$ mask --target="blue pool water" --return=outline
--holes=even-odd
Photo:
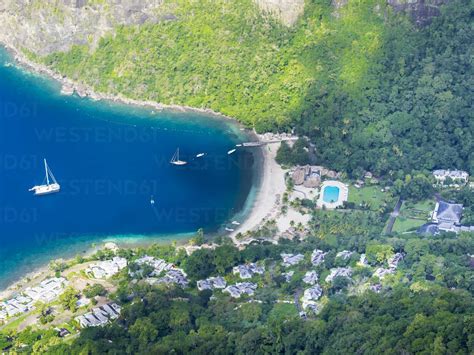
[[[194,113],[156,112],[146,109],[59,95],[58,83],[19,69],[11,65],[11,58],[0,47],[0,287],[4,286],[22,274],[53,258],[68,257],[89,247],[91,243],[110,238],[150,238],[176,236],[194,232],[201,227],[207,232],[215,231],[242,209],[253,186],[254,168],[253,153],[242,149],[231,155],[226,152],[246,138],[236,125],[228,121]],[[35,198],[28,189],[42,182],[44,177],[43,158],[47,158],[50,167],[61,186],[61,193]],[[189,162],[187,166],[173,166],[169,161],[179,146],[180,158]],[[201,158],[195,158],[201,151],[207,154]],[[150,203],[153,195],[155,205]]]
[[[329,203],[335,202],[338,201],[339,195],[339,188],[335,186],[327,186],[324,188],[323,195],[323,201]]]

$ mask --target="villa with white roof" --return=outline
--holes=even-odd
[[[452,182],[448,186],[456,186],[465,185],[468,181],[469,175],[466,171],[458,170],[450,170],[441,169],[433,171],[433,175],[439,185],[445,185],[446,180],[449,178]]]

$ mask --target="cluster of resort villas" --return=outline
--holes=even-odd
[[[185,288],[190,285],[186,274],[183,270],[164,260],[148,256],[143,256],[129,264],[125,258],[116,256],[108,260],[98,261],[88,266],[85,274],[91,279],[107,279],[119,273],[128,266],[128,273],[132,278],[141,279],[150,284],[167,284]],[[37,286],[29,288],[12,298],[0,303],[0,319],[4,321],[8,319],[34,310],[39,301],[45,304],[53,302],[62,294],[68,285],[68,281],[64,277],[46,279]],[[261,263],[248,263],[233,267],[232,273],[240,278],[243,282],[235,282],[229,285],[225,275],[220,275],[197,281],[197,289],[201,291],[206,290],[216,290],[229,294],[232,298],[249,297],[254,295],[258,287],[256,277],[263,275],[266,267]],[[94,308],[88,312],[74,317],[81,328],[104,325],[120,316],[121,308],[118,304],[110,302]],[[320,307],[317,302],[323,294],[323,288],[318,282],[319,276],[316,270],[307,270],[301,280],[308,286],[304,291],[301,299],[302,309],[299,315],[307,317],[305,311],[310,310],[317,313]],[[336,254],[336,259],[347,261],[346,266],[329,269],[329,273],[324,279],[326,283],[331,283],[337,277],[351,278],[353,267],[347,266],[354,252],[345,250]],[[295,272],[292,268],[305,261],[305,256],[301,254],[281,253],[281,267],[286,271],[282,275],[286,282],[294,281]],[[388,262],[388,267],[380,267],[375,270],[374,275],[382,279],[388,274],[394,273],[398,264],[403,258],[403,254],[397,253]],[[316,267],[323,263],[327,252],[317,249],[312,252],[310,259],[311,264]],[[364,267],[369,267],[366,257],[362,254],[357,265]],[[370,285],[371,290],[378,292],[382,288],[380,284]],[[89,304],[86,299],[78,299],[78,306],[83,306]],[[282,302],[291,302],[287,300]]]

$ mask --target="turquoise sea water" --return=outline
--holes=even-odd
[[[324,188],[323,195],[323,201],[328,203],[332,203],[333,202],[338,201],[339,197],[339,188],[335,186],[327,186]]]
[[[215,232],[225,223],[243,211],[247,198],[252,192],[255,177],[253,152],[242,149],[231,155],[226,152],[247,137],[230,121],[195,113],[157,112],[147,109],[60,95],[58,83],[16,68],[5,51],[0,50],[0,288],[29,271],[53,258],[71,256],[86,249],[93,243],[109,240],[141,242],[156,239],[166,240],[182,238],[202,227],[207,232]],[[27,189],[42,183],[44,175],[43,158],[47,158],[50,167],[61,186],[60,194],[36,197]],[[182,158],[190,163],[183,167],[172,166],[168,161],[179,146]],[[207,154],[201,158],[195,158],[201,151]],[[153,196],[154,206],[149,202]]]

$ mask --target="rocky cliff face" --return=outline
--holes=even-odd
[[[418,26],[424,26],[430,23],[432,18],[438,16],[440,13],[440,6],[449,2],[449,0],[387,0],[387,2],[395,11],[400,12],[406,12]]]
[[[304,0],[253,0],[263,12],[268,13],[276,17],[281,20],[284,24],[288,26],[292,26],[296,22],[299,17],[304,11]]]
[[[40,55],[45,55],[57,51],[65,51],[75,44],[89,44],[93,47],[103,35],[119,25],[126,25],[141,24],[147,22],[155,22],[159,20],[155,10],[161,5],[163,0],[0,0],[0,42],[6,43],[16,48],[26,48]]]
[[[54,52],[69,50],[73,44],[89,44],[93,49],[103,35],[119,25],[134,25],[160,21],[174,16],[159,10],[165,0],[0,0],[0,41],[18,49],[25,48],[37,54],[43,56]],[[293,25],[304,10],[304,0],[254,0],[261,10],[280,19],[284,24]]]

